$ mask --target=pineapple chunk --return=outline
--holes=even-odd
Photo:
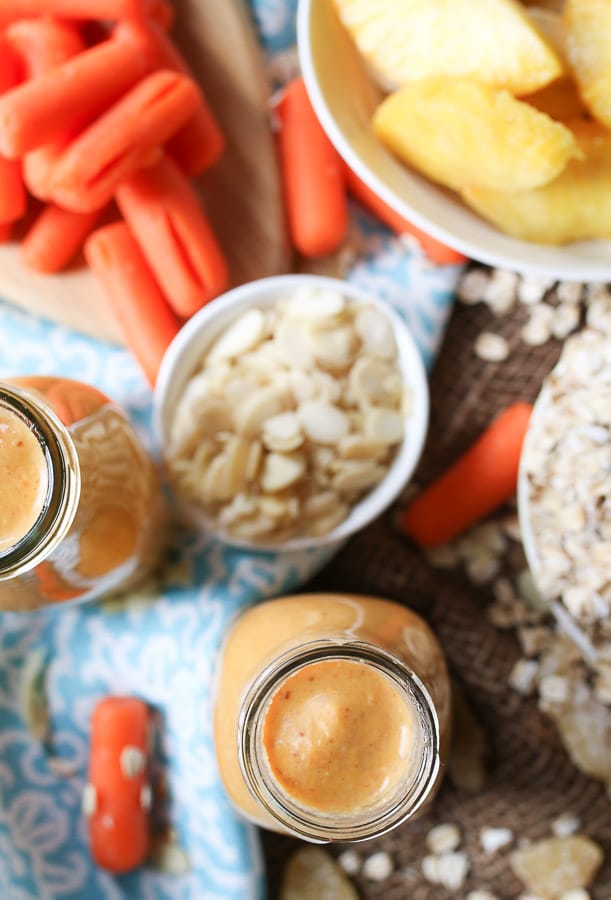
[[[564,12],[567,54],[584,101],[594,117],[611,129],[611,0],[567,0]]]
[[[470,79],[439,77],[410,83],[385,99],[374,114],[373,125],[376,134],[396,155],[433,180],[456,190],[472,185],[500,191],[523,191],[542,185],[556,177],[578,151],[571,131],[507,92]]]
[[[407,82],[437,75],[470,76],[507,89],[518,95],[536,90],[563,74],[562,63],[549,41],[531,21],[525,8],[516,0],[334,0],[341,19],[370,67],[373,75],[383,87],[393,90]]]
[[[464,200],[481,215],[506,233],[518,238],[543,244],[565,244],[572,241],[594,238],[611,238],[611,135],[597,123],[580,121],[571,124],[584,157],[571,161],[561,175],[552,182],[535,190],[510,194],[470,186],[463,191]]]

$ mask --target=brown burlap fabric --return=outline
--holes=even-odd
[[[481,827],[510,827],[518,839],[550,836],[550,824],[556,816],[568,812],[580,818],[582,830],[605,848],[606,861],[591,892],[599,900],[611,899],[611,804],[603,786],[580,773],[569,760],[552,723],[539,710],[535,699],[524,699],[508,687],[508,674],[521,653],[513,630],[501,631],[490,625],[482,611],[491,598],[490,588],[471,585],[461,570],[434,570],[420,552],[395,530],[391,513],[351,540],[339,556],[306,589],[370,593],[410,605],[429,621],[444,647],[451,672],[488,736],[487,784],[475,794],[460,791],[446,778],[430,816],[403,826],[383,838],[357,846],[364,857],[380,849],[390,852],[397,868],[392,876],[379,883],[358,876],[354,879],[362,899],[442,900],[450,893],[427,882],[420,873],[426,832],[435,822],[459,823],[464,836],[462,846],[471,860],[471,872],[463,889],[453,896],[464,897],[471,889],[487,889],[505,900],[515,900],[524,888],[508,867],[508,849],[486,856],[478,840]],[[560,346],[555,340],[539,348],[529,348],[520,340],[520,329],[527,315],[523,308],[498,320],[481,304],[470,308],[457,303],[432,379],[432,412],[428,442],[415,480],[424,486],[477,436],[494,415],[514,399],[533,400],[543,379],[558,357]],[[284,862],[300,842],[266,832],[263,836],[271,900],[277,897]],[[472,351],[475,338],[483,328],[503,334],[512,346],[509,360],[500,364],[481,362]],[[332,854],[344,847],[331,847]]]

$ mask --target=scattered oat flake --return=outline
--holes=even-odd
[[[524,696],[528,696],[534,691],[539,670],[539,663],[533,660],[519,659],[514,665],[510,673],[508,683],[515,691]]]
[[[569,837],[577,832],[580,827],[580,820],[576,817],[570,814],[564,814],[559,816],[552,822],[551,827],[554,836],[561,838]]]
[[[460,280],[457,289],[457,296],[459,300],[466,304],[471,305],[483,301],[486,288],[491,276],[489,270],[480,268],[472,268],[467,271]]]
[[[383,881],[391,875],[394,869],[394,864],[390,855],[384,851],[379,851],[366,858],[362,867],[362,873],[365,878],[374,881]]]
[[[482,360],[492,362],[500,362],[505,360],[509,355],[509,346],[507,340],[500,335],[489,332],[482,332],[477,338],[475,342],[474,349],[475,354]]]
[[[340,866],[347,875],[356,875],[360,871],[362,863],[360,855],[355,850],[348,849],[339,854],[337,861]]]
[[[588,891],[583,888],[577,888],[564,893],[563,893],[559,900],[590,900],[590,895]]]
[[[513,871],[529,890],[544,897],[559,897],[571,890],[589,887],[603,860],[603,850],[593,841],[584,835],[574,835],[566,838],[553,837],[531,844],[512,853],[510,860]]]
[[[498,900],[498,896],[486,890],[481,890],[477,889],[469,892],[466,897],[466,900]]]
[[[485,827],[480,830],[479,836],[481,846],[487,854],[494,854],[500,849],[511,843],[513,839],[513,833],[510,829],[500,827],[496,828],[492,827]]]
[[[309,846],[300,849],[290,857],[285,867],[280,894],[280,900],[358,900],[357,892],[348,879],[345,873],[330,854],[320,848]]]
[[[191,869],[191,863],[187,852],[182,846],[173,840],[161,841],[154,849],[152,856],[152,860],[154,867],[165,874],[178,877],[186,875]]]
[[[464,884],[470,867],[469,860],[464,852],[451,852],[439,856],[435,855],[425,856],[422,861],[422,871],[425,878],[431,883],[440,884],[451,891],[458,891]]]
[[[531,305],[541,302],[548,290],[554,285],[555,281],[547,279],[532,277],[524,277],[520,279],[517,288],[517,293],[518,299],[522,304]]]
[[[426,837],[426,845],[428,850],[433,854],[437,855],[449,852],[454,850],[459,846],[461,839],[461,832],[458,826],[454,824],[447,823],[438,825],[429,831]]]

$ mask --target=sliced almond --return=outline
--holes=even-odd
[[[270,385],[257,390],[245,398],[236,410],[235,419],[238,431],[244,435],[254,437],[258,436],[265,421],[270,418],[284,411],[286,404],[285,395],[274,386]]]
[[[338,452],[340,456],[346,459],[369,460],[376,460],[387,453],[386,447],[375,441],[370,440],[359,434],[349,434],[338,443]]]
[[[350,391],[356,403],[360,405],[383,404],[393,401],[393,396],[388,394],[386,387],[386,381],[393,373],[391,368],[384,363],[368,357],[359,357],[351,369],[348,379]]]
[[[379,483],[386,473],[386,468],[370,461],[345,461],[333,477],[332,482],[334,489],[343,494],[350,494],[363,491]]]
[[[388,360],[395,359],[397,351],[395,339],[391,323],[384,314],[371,307],[362,307],[355,317],[355,329],[363,344],[365,350],[378,358]]]
[[[319,331],[311,335],[310,345],[317,361],[323,366],[335,370],[340,370],[348,366],[353,360],[358,348],[356,334],[350,326],[344,326],[323,331]]]
[[[393,445],[402,441],[404,434],[404,421],[402,416],[398,413],[386,408],[371,408],[365,413],[364,424],[364,429],[366,437],[369,439],[385,445]]]
[[[308,498],[303,505],[303,514],[307,517],[317,517],[325,515],[335,509],[339,504],[339,498],[336,492],[332,491],[323,491]]]
[[[332,510],[311,520],[308,524],[308,533],[313,536],[322,536],[331,532],[345,519],[349,510],[348,506],[343,503],[338,503]]]
[[[298,369],[308,370],[314,368],[314,355],[309,342],[309,332],[302,322],[286,318],[279,321],[276,331],[274,341],[282,357],[289,366]]]
[[[288,452],[296,449],[303,443],[304,435],[300,418],[295,412],[290,411],[273,416],[265,421],[263,428],[263,443],[267,449],[282,452]]]
[[[331,290],[311,291],[298,292],[287,304],[285,308],[286,315],[318,322],[322,320],[334,319],[342,313],[346,306],[345,297],[338,291]]]
[[[261,482],[262,489],[266,492],[273,492],[283,490],[301,479],[305,472],[306,466],[304,457],[299,454],[282,454],[273,452],[268,454],[265,460]]]
[[[259,308],[252,308],[243,313],[238,319],[234,321],[215,343],[207,356],[208,361],[214,363],[218,361],[237,357],[254,348],[264,338],[266,325],[264,313]]]
[[[349,433],[350,423],[347,415],[334,405],[321,401],[310,401],[299,405],[298,414],[306,435],[312,442],[328,445],[336,445]]]

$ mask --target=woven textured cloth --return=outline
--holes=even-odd
[[[465,897],[471,889],[486,889],[504,900],[515,900],[525,888],[512,873],[508,860],[511,847],[486,855],[479,840],[480,828],[499,827],[512,829],[516,840],[549,837],[552,819],[567,812],[581,820],[580,831],[595,839],[605,850],[606,860],[590,893],[597,900],[611,898],[611,804],[604,786],[580,773],[569,759],[552,722],[539,710],[536,700],[519,696],[508,684],[509,673],[521,654],[514,630],[497,630],[486,618],[484,608],[492,600],[491,587],[471,584],[460,568],[448,571],[433,568],[423,554],[396,531],[391,513],[354,538],[306,589],[369,593],[407,604],[426,618],[442,642],[453,678],[486,733],[486,786],[474,793],[458,790],[447,777],[430,814],[383,837],[354,847],[363,858],[381,849],[391,854],[396,869],[389,878],[375,882],[358,875],[353,879],[363,900],[406,898],[413,900],[436,900],[450,896],[449,892],[426,881],[420,873],[427,831],[437,822],[458,823],[463,833],[462,847],[472,864],[464,887],[452,896]],[[511,315],[496,320],[482,304],[468,307],[458,303],[432,376],[432,414],[428,441],[415,482],[425,485],[476,438],[497,412],[516,399],[532,401],[560,353],[561,343],[553,340],[540,347],[527,347],[519,335],[528,312],[520,306]],[[268,869],[270,898],[277,897],[284,862],[300,842],[266,833],[264,843]],[[472,352],[476,335],[491,327],[506,338],[512,351],[504,363],[483,362]],[[329,848],[335,855],[346,847]]]

